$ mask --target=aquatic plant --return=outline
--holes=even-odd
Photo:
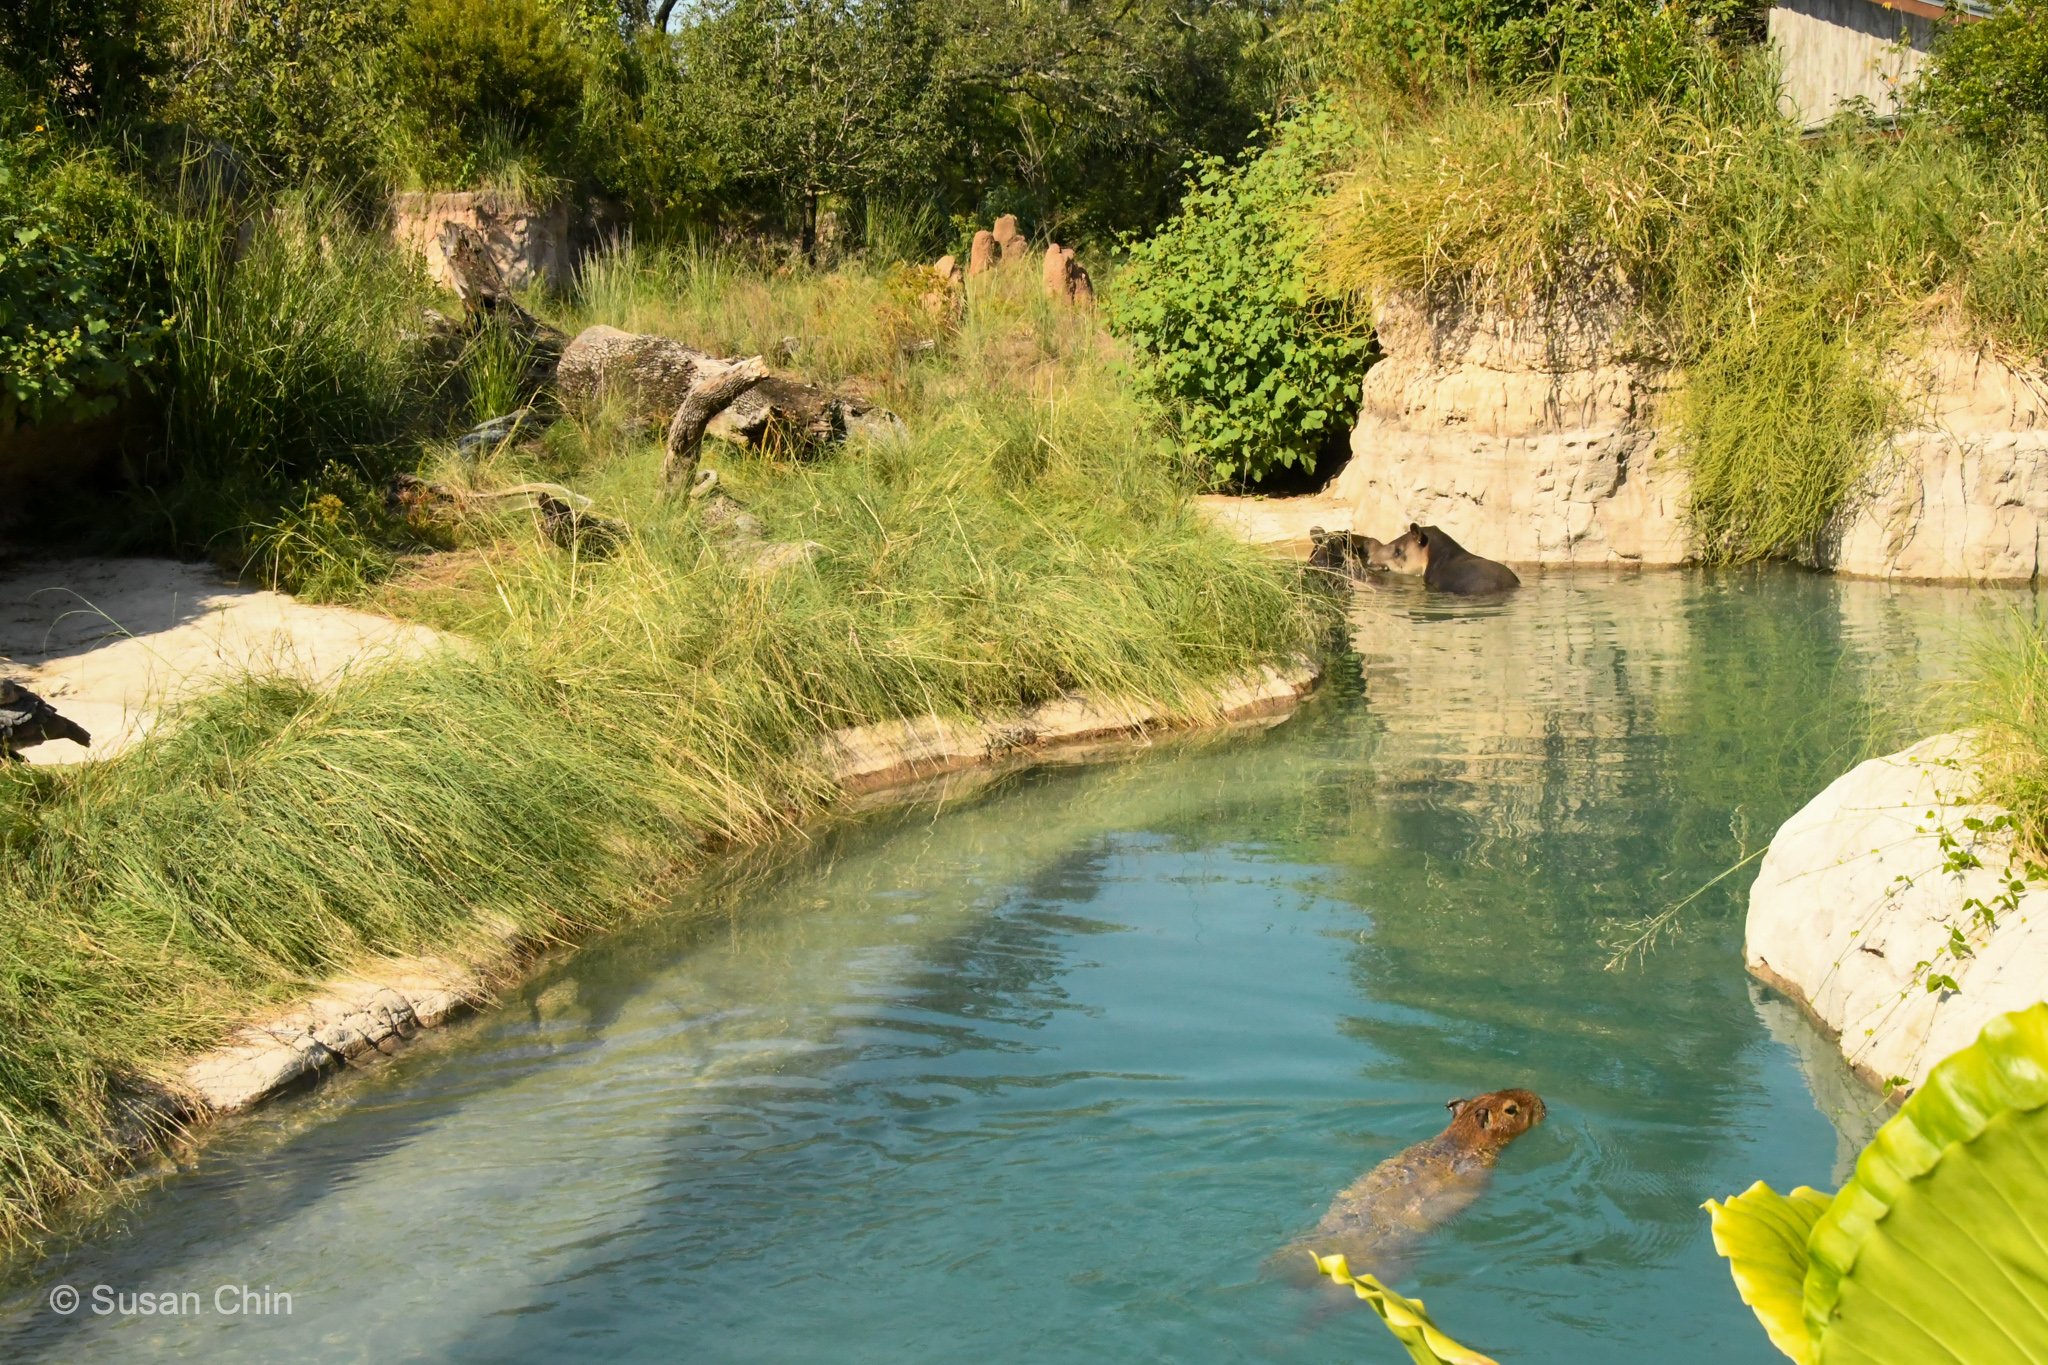
[[[1911,1362],[1945,1359],[1979,1362],[2037,1360],[2048,1347],[2048,1208],[2042,1172],[2048,1169],[2048,1003],[1994,1019],[1972,1045],[1944,1060],[1866,1146],[1849,1183],[1832,1198],[1804,1186],[1783,1197],[1761,1182],[1726,1202],[1707,1201],[1717,1251],[1728,1259],[1739,1292],[1782,1354],[1805,1365],[1834,1361]]]
[[[1497,1365],[1493,1358],[1468,1348],[1448,1336],[1430,1318],[1421,1300],[1408,1298],[1386,1286],[1373,1275],[1352,1273],[1346,1255],[1314,1256],[1318,1270],[1337,1283],[1352,1288],[1357,1297],[1369,1305],[1419,1365]]]

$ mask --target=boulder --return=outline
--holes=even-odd
[[[1936,1063],[1973,1040],[1990,1019],[2048,998],[2048,888],[2009,888],[2025,869],[1998,809],[1981,801],[1970,737],[1948,733],[1854,767],[1785,823],[1772,840],[1751,891],[1744,937],[1748,970],[1803,1008],[1862,1077],[1877,1086],[1898,1078],[1917,1087]]]
[[[1048,246],[1042,266],[1042,283],[1047,296],[1069,306],[1090,307],[1094,301],[1092,284],[1086,271],[1076,262],[1074,251],[1055,242]]]
[[[578,334],[564,350],[556,371],[557,394],[571,415],[586,415],[608,397],[623,404],[628,426],[666,430],[685,399],[700,382],[729,370],[733,363],[668,338],[595,325]],[[900,420],[855,392],[825,390],[790,377],[770,374],[744,392],[710,420],[706,432],[721,439],[802,454],[855,432],[874,433],[901,430]]]
[[[555,372],[558,398],[572,414],[584,415],[610,396],[622,402],[629,408],[629,424],[640,425],[666,424],[714,357],[666,337],[631,333],[599,323],[577,334],[564,350]]]
[[[974,235],[970,248],[969,262],[966,273],[969,279],[986,273],[998,263],[999,253],[994,235],[986,230],[978,230]]]
[[[992,233],[997,254],[997,263],[1007,264],[1023,260],[1030,254],[1028,241],[1019,229],[1018,220],[1014,214],[1004,214],[995,219]]]

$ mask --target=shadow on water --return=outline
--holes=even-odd
[[[1607,971],[1608,946],[1745,855],[1840,769],[1916,728],[1900,706],[1941,676],[1983,596],[1774,574],[1539,577],[1502,602],[1459,604],[1395,586],[1356,595],[1353,660],[1297,719],[1267,735],[1178,743],[1099,768],[1033,771],[958,800],[838,826],[689,889],[672,914],[594,943],[517,990],[504,1007],[350,1083],[240,1124],[181,1173],[137,1190],[113,1224],[17,1274],[0,1341],[8,1358],[199,1353],[230,1359],[673,1357],[700,1359],[1247,1359],[1400,1358],[1377,1326],[1260,1276],[1259,1264],[1376,1159],[1441,1127],[1446,1099],[1515,1083],[1543,1093],[1553,1118],[1510,1151],[1486,1200],[1421,1246],[1407,1280],[1460,1335],[1518,1361],[1769,1358],[1709,1249],[1698,1202],[1761,1179],[1830,1184],[1849,1142],[1815,1111],[1816,1096],[1861,1136],[1869,1118],[1805,1026],[1746,983],[1738,958],[1744,876],[1704,893],[1642,964]],[[265,1283],[295,1294],[289,1317],[55,1315],[41,1303],[56,1283],[161,1288]]]

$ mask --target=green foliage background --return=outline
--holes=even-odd
[[[1919,108],[1953,124],[1965,134],[1994,145],[2048,140],[2048,0],[2012,0],[1983,22],[1956,25],[1944,34],[1914,95]]]
[[[0,437],[21,426],[48,421],[76,421],[105,415],[136,388],[163,330],[164,320],[147,288],[133,243],[148,212],[100,154],[67,155],[47,132],[30,125],[0,131]]]
[[[1335,108],[1319,106],[1285,123],[1266,152],[1233,165],[1215,157],[1195,163],[1180,211],[1156,235],[1132,246],[1116,277],[1110,312],[1112,326],[1137,349],[1136,378],[1141,391],[1170,419],[1177,448],[1214,483],[1255,483],[1282,470],[1313,468],[1319,453],[1349,427],[1370,348],[1370,330],[1341,299],[1316,292],[1302,258],[1313,236],[1313,208],[1324,174],[1353,135],[1351,123]]]

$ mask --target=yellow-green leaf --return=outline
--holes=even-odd
[[[1723,1203],[1707,1200],[1715,1251],[1726,1259],[1741,1299],[1752,1309],[1775,1347],[1800,1365],[1812,1365],[1814,1350],[1803,1312],[1803,1290],[1808,1267],[1807,1243],[1812,1228],[1830,1204],[1830,1196],[1806,1186],[1797,1187],[1788,1195],[1780,1195],[1761,1181]]]
[[[1940,1063],[1860,1155],[1854,1176],[1816,1223],[1809,1237],[1803,1313],[1821,1365],[1962,1362],[1972,1365],[2028,1365],[2048,1359],[2048,1003],[1993,1020],[1973,1044]]]
[[[1369,1274],[1354,1275],[1344,1254],[1320,1255],[1310,1252],[1320,1271],[1339,1283],[1350,1286],[1361,1300],[1367,1301],[1419,1365],[1498,1365],[1492,1358],[1464,1346],[1444,1334],[1428,1316],[1421,1301],[1402,1296]]]

